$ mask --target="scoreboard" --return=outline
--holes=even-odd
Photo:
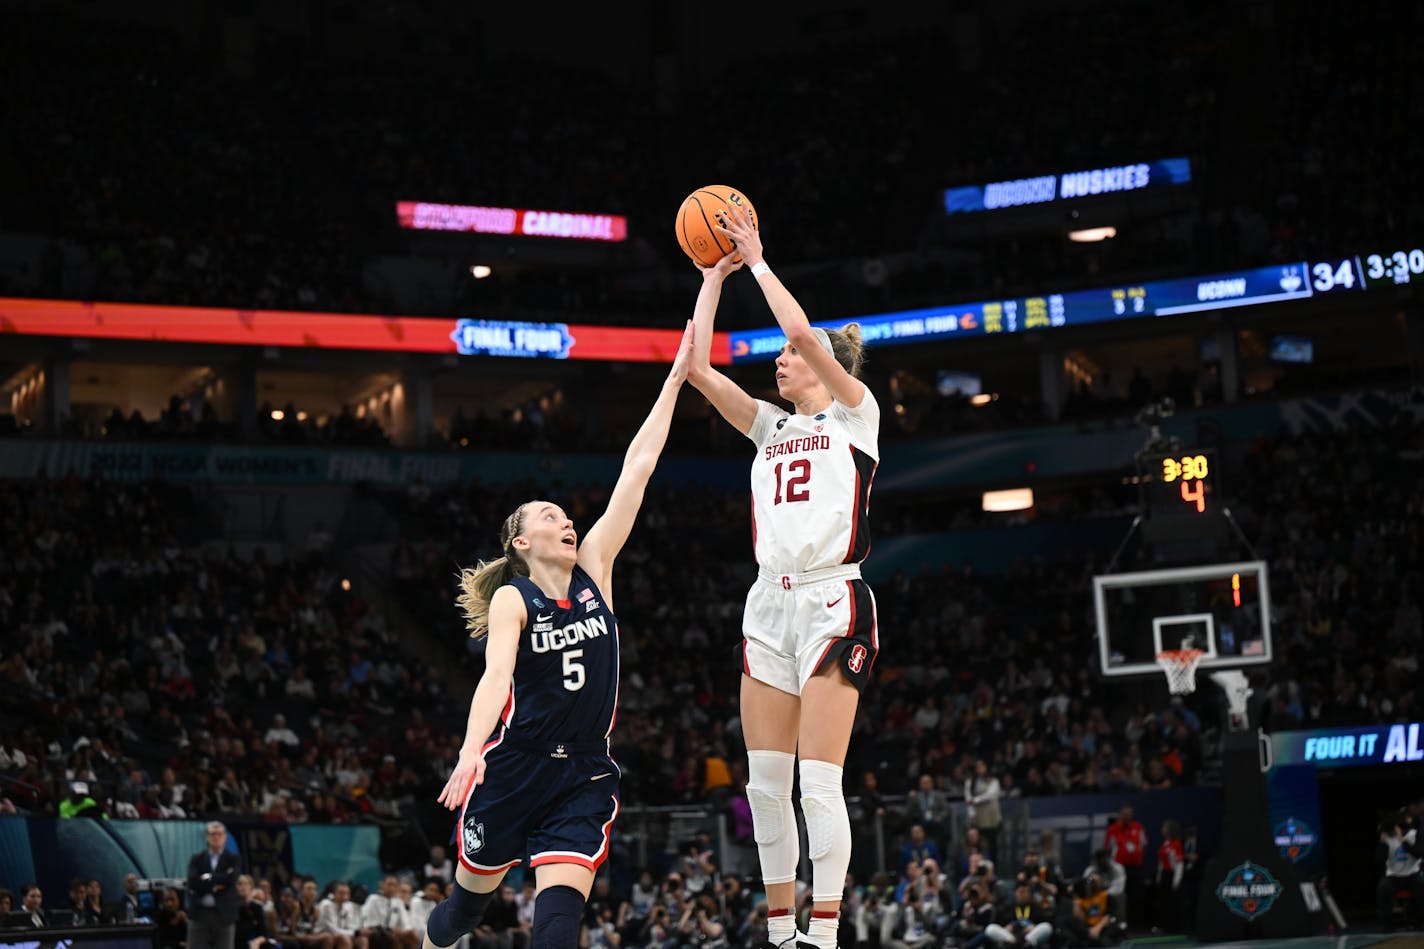
[[[1367,253],[1192,277],[950,305],[858,317],[866,345],[894,345],[936,340],[1020,333],[1120,320],[1176,315],[1368,291],[1424,283],[1424,248],[1381,248]],[[731,332],[731,359],[735,363],[773,359],[785,342],[779,328]],[[823,328],[840,328],[848,319],[815,323]]]

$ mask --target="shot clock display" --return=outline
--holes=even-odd
[[[1224,555],[1224,547],[1228,542],[1228,522],[1219,492],[1220,487],[1215,454],[1209,450],[1179,447],[1170,452],[1138,455],[1137,468],[1143,523],[1143,538],[1162,562],[1200,560]]]
[[[1146,500],[1148,516],[1153,518],[1202,515],[1217,512],[1215,500],[1217,486],[1214,474],[1214,457],[1208,451],[1183,451],[1175,454],[1147,460],[1143,475],[1146,485]]]

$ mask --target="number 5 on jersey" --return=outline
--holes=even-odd
[[[583,656],[584,650],[580,649],[575,649],[562,652],[563,672],[563,680],[564,688],[569,691],[578,691],[582,689],[585,683],[585,669],[582,663],[573,661]]]
[[[776,484],[774,503],[779,505],[783,500],[783,466],[785,466],[788,478],[785,482],[785,501],[789,503],[809,500],[809,491],[805,486],[811,475],[811,462],[807,459],[794,459],[789,464],[777,463],[774,469]]]

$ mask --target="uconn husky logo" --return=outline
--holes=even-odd
[[[485,834],[483,823],[477,821],[472,814],[465,819],[462,829],[462,837],[465,853],[476,853],[482,849],[485,841]]]
[[[847,664],[852,673],[859,674],[862,670],[867,654],[866,648],[862,645],[856,644],[853,648],[847,662]]]

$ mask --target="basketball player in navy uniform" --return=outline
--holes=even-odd
[[[618,628],[611,597],[613,563],[628,537],[665,441],[678,394],[688,372],[694,332],[689,320],[679,351],[656,403],[630,445],[605,512],[579,544],[574,524],[557,504],[534,500],[520,505],[505,521],[499,536],[503,557],[461,571],[459,602],[473,636],[487,636],[486,667],[472,699],[464,747],[439,800],[450,809],[460,808],[457,876],[451,895],[433,910],[427,922],[425,947],[448,947],[476,927],[507,871],[529,856],[537,887],[532,938],[534,949],[577,949],[583,910],[597,869],[608,857],[610,833],[619,808],[620,770],[609,752],[619,684]]]
[[[840,905],[851,854],[851,833],[843,792],[843,766],[860,694],[878,650],[875,601],[859,570],[870,549],[867,503],[878,458],[879,406],[858,376],[863,346],[857,324],[834,332],[812,327],[801,307],[764,262],[760,236],[738,208],[720,226],[753,273],[787,341],[774,366],[778,391],[795,412],[755,399],[709,364],[714,316],[726,275],[742,266],[727,257],[704,273],[694,315],[696,341],[689,379],[733,426],[757,445],[751,472],[754,550],[760,574],[746,598],[739,660],[742,671],[740,713],[749,760],[747,790],[768,904],[768,941],[779,947],[798,937],[793,905],[800,844],[791,799],[799,754],[800,791],[812,868],[813,912],[800,944],[830,949],[836,945]]]

